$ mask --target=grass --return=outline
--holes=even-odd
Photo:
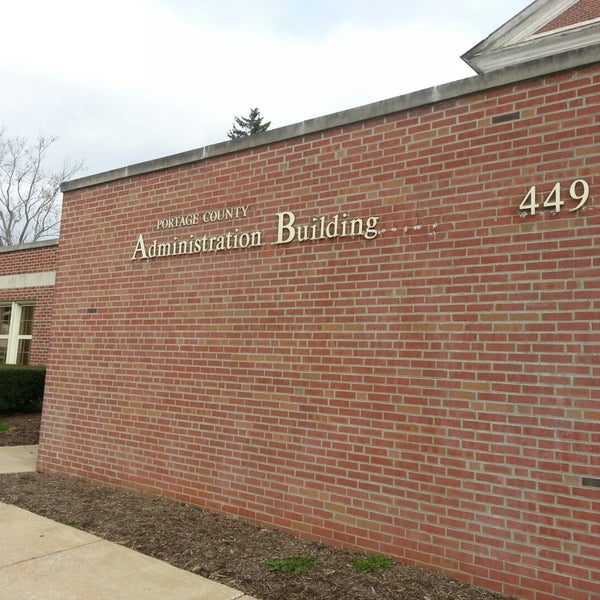
[[[266,561],[272,571],[295,574],[302,574],[311,566],[317,563],[317,559],[305,556],[295,556],[291,557],[278,559],[271,559]],[[375,573],[385,569],[391,568],[394,564],[393,560],[382,556],[375,555],[362,558],[356,558],[350,561],[350,562],[358,572],[366,572]]]
[[[80,528],[80,522],[76,520],[70,519],[59,519],[58,522],[62,523],[62,524],[76,528]]]
[[[302,574],[311,566],[319,562],[314,558],[303,556],[296,556],[282,559],[271,559],[266,561],[269,566],[271,571],[275,571],[296,574]]]
[[[9,430],[11,427],[9,424],[0,422],[0,433],[3,433]]]
[[[350,561],[358,572],[377,572],[392,567],[394,563],[390,558],[374,555],[376,556],[370,556],[363,559],[357,558]]]

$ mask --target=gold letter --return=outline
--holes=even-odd
[[[277,214],[278,220],[278,229],[277,240],[272,244],[281,244],[288,243],[294,240],[296,232],[293,226],[295,221],[295,214],[289,211],[285,211]],[[288,233],[286,238],[284,240],[284,230],[287,230]],[[286,216],[288,220],[288,224],[285,224]]]
[[[376,228],[379,220],[379,217],[370,216],[367,220],[367,227],[364,234],[364,238],[368,240],[373,239],[377,237],[379,232]]]
[[[141,233],[138,237],[138,241],[134,252],[132,257],[132,261],[136,259],[136,255],[139,251],[142,254],[141,258],[147,258],[147,256],[144,243],[143,236]]]

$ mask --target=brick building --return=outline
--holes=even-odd
[[[384,554],[409,563],[439,569],[485,587],[523,598],[597,599],[600,576],[600,323],[599,318],[600,4],[589,0],[538,0],[464,56],[478,76],[256,135],[66,183],[53,326],[38,468],[173,497],[326,543]]]
[[[53,297],[55,281],[55,267],[58,242],[57,240],[9,247],[0,247],[0,363],[44,365],[47,361],[52,321]]]

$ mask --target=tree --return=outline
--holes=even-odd
[[[248,117],[234,117],[234,124],[232,128],[227,134],[230,139],[235,139],[249,136],[257,133],[261,133],[267,130],[272,122],[263,123],[263,119],[258,108],[252,108]]]
[[[48,150],[57,138],[39,136],[35,142],[28,142],[24,137],[8,137],[6,130],[3,126],[0,130],[0,246],[7,246],[56,237],[59,231],[61,203],[60,185],[83,168],[83,162],[70,163],[65,162],[58,172],[47,174],[42,167]]]

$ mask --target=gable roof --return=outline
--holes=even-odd
[[[537,59],[564,53],[600,44],[600,2],[596,0],[535,0],[535,1],[480,43],[460,57],[476,71],[481,74]]]

